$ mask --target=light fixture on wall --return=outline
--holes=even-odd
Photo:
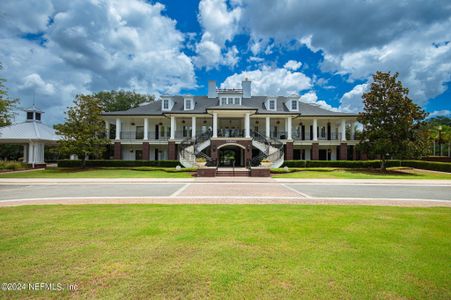
[[[185,120],[182,120],[182,124],[185,124]]]
[[[207,120],[205,120],[204,119],[203,124],[206,124],[207,122]]]
[[[163,124],[164,123],[160,122],[159,125],[162,126]]]
[[[280,124],[280,123],[279,119],[276,123],[276,124]]]
[[[259,124],[259,123],[258,119],[256,122],[255,120],[255,124]]]
[[[135,123],[133,122],[130,124],[133,126],[135,126]]]

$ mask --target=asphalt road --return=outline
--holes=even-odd
[[[304,183],[281,183],[277,182],[261,183],[214,183],[193,182],[189,183],[113,183],[85,184],[81,183],[67,184],[62,183],[56,184],[0,184],[0,201],[18,199],[38,199],[43,198],[48,199],[81,198],[110,197],[121,198],[143,197],[172,198],[176,197],[205,198],[209,197],[216,198],[267,198],[342,198],[383,199],[409,199],[442,200],[451,201],[451,185],[403,184],[390,185],[370,184],[348,184]]]
[[[385,198],[398,199],[423,199],[446,200],[451,201],[451,186],[403,185],[330,185],[298,184],[291,184],[290,187],[311,197],[323,198],[372,198],[381,199]]]

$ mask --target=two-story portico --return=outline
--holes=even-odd
[[[125,111],[103,113],[106,123],[106,129],[114,145],[114,159],[139,160],[152,160],[179,159],[182,164],[186,166],[194,164],[196,157],[203,156],[208,162],[226,166],[230,164],[245,166],[258,164],[264,159],[273,162],[273,166],[281,165],[284,160],[298,159],[313,160],[355,159],[355,139],[354,134],[356,115],[326,110],[318,106],[303,102],[298,95],[286,96],[251,96],[251,81],[244,80],[242,89],[217,89],[214,81],[209,81],[208,95],[204,96],[185,95],[181,96],[163,96],[157,101]]]

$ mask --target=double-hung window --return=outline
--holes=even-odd
[[[233,98],[228,98],[228,103],[226,104],[230,104],[228,105],[233,104]]]
[[[298,103],[297,100],[292,100],[291,103],[291,110],[298,110],[298,105],[297,107]]]
[[[165,99],[163,101],[163,110],[168,110],[169,108],[169,100]]]
[[[191,103],[192,103],[191,99],[186,99],[185,102],[185,110],[189,110],[193,109],[191,107]]]
[[[223,97],[221,99],[221,105],[226,105],[227,98]]]
[[[240,98],[235,98],[235,104],[238,105],[240,104]]]
[[[270,100],[269,103],[269,110],[275,110],[275,100]]]

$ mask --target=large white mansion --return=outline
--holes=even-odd
[[[280,166],[284,160],[338,160],[356,159],[354,130],[357,115],[327,110],[315,105],[300,101],[299,94],[286,97],[278,96],[253,96],[251,92],[251,81],[243,80],[241,89],[217,89],[215,81],[208,81],[208,95],[204,96],[181,95],[177,96],[162,96],[156,101],[125,111],[107,112],[103,113],[108,133],[114,146],[113,158],[127,160],[180,160],[181,164],[188,167],[194,164],[197,158],[204,157],[209,164],[224,166],[234,165],[239,166],[259,165],[262,160],[271,162],[273,167]]]

